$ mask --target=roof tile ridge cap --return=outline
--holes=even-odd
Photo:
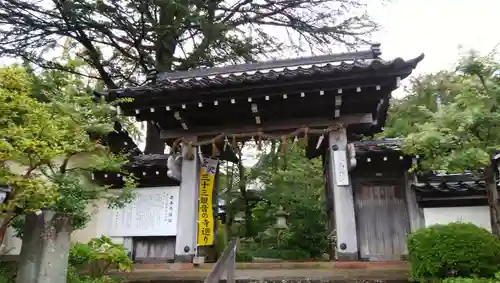
[[[306,66],[312,66],[306,69],[309,69],[314,66],[321,65],[325,65],[339,62],[343,63],[347,61],[366,60],[357,58],[339,60],[339,58],[334,57],[353,53],[353,57],[358,52],[342,52],[344,53],[332,54],[327,54],[312,56],[304,56],[292,58],[268,60],[269,61],[254,62],[247,64],[238,64],[226,66],[214,67],[216,68],[227,69],[216,74],[208,75],[202,75],[203,77],[212,76],[228,75],[236,73],[240,73],[257,72],[267,70],[294,68]],[[184,80],[189,80],[195,77],[170,79],[169,74],[173,74],[177,72],[162,72],[159,81]],[[239,70],[235,67],[243,67],[242,66],[246,65],[249,67],[255,67],[244,70]],[[271,65],[280,63],[284,66],[264,66],[267,64]],[[291,61],[294,63],[287,66],[287,61]],[[212,68],[203,68],[199,70],[206,70]],[[360,53],[366,51],[359,51]],[[234,69],[230,67],[234,67]]]

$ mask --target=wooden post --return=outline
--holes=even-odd
[[[329,183],[333,196],[333,202],[336,232],[337,250],[337,259],[343,261],[356,261],[359,257],[354,205],[353,192],[348,169],[347,158],[347,138],[345,128],[329,133],[328,139],[329,143],[329,162],[328,166],[329,174]]]
[[[405,188],[406,192],[405,196],[407,204],[409,220],[410,224],[410,232],[414,232],[419,229],[425,227],[425,219],[423,209],[419,207],[415,191],[411,188],[411,184],[415,182],[415,178],[414,174],[411,174],[405,171]]]
[[[188,145],[184,143],[182,146],[182,150],[183,158],[181,171],[182,179],[180,186],[178,216],[176,241],[175,248],[175,262],[192,262],[195,255],[196,255],[197,225],[198,180],[200,167],[199,166],[199,160],[197,152],[198,148],[191,148],[194,153],[191,160],[186,159],[185,157],[188,150]]]
[[[500,208],[499,195],[496,184],[496,176],[497,167],[496,169],[497,163],[499,158],[494,158],[500,155],[497,153],[492,161],[492,165],[487,167],[485,171],[486,191],[488,199],[488,203],[490,212],[491,223],[492,233],[497,236],[500,236]]]

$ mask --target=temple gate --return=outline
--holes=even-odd
[[[263,140],[271,138],[292,137],[304,138],[308,142],[307,155],[311,158],[323,156],[328,184],[326,190],[331,231],[335,231],[337,239],[337,259],[342,260],[358,260],[360,249],[356,220],[356,205],[349,170],[356,166],[355,151],[349,143],[381,131],[386,118],[391,92],[400,86],[401,81],[410,75],[419,62],[423,59],[423,55],[410,60],[397,59],[386,61],[381,59],[380,45],[375,44],[365,51],[256,63],[169,73],[160,73],[154,81],[144,86],[110,90],[100,94],[110,99],[121,98],[133,98],[132,102],[119,105],[123,114],[155,125],[161,137],[167,144],[175,149],[179,146],[181,155],[170,160],[171,166],[179,165],[180,184],[175,241],[175,260],[183,262],[191,262],[196,254],[198,239],[201,226],[197,208],[201,198],[200,167],[205,168],[201,177],[206,184],[213,184],[206,172],[211,165],[203,164],[212,153],[222,159],[233,158],[229,144],[250,139]],[[169,174],[175,178],[174,171]]]

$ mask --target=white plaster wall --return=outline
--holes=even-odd
[[[4,240],[0,248],[0,254],[11,255],[18,255],[20,254],[21,246],[21,239],[14,237],[15,232],[13,228],[9,227],[6,232]]]
[[[458,222],[471,223],[475,225],[486,229],[491,232],[491,227],[489,207],[487,206],[476,206],[472,207],[451,207],[429,208],[423,208],[424,214],[426,227],[436,224],[445,224],[453,222]]]
[[[107,225],[103,224],[103,220],[107,214],[107,205],[105,200],[98,200],[93,204],[88,206],[87,211],[93,214],[93,216],[91,220],[84,229],[75,231],[71,236],[71,242],[87,242],[91,239],[103,235],[107,235]],[[0,248],[0,254],[18,255],[20,253],[21,245],[21,239],[14,237],[14,232],[12,228],[9,228],[6,233],[4,241]],[[72,168],[86,164],[87,164],[92,156],[88,154],[78,154],[71,158],[68,164],[68,168]],[[13,172],[17,172],[19,174],[23,174],[27,168],[15,162],[7,162],[8,165]],[[123,237],[113,238],[113,241],[119,243],[123,243]],[[53,162],[56,164],[62,164],[64,158],[58,158]],[[40,177],[45,178],[42,174]]]
[[[98,237],[108,234],[107,230],[108,228],[105,221],[107,214],[107,204],[105,200],[98,200],[92,205],[88,205],[87,211],[93,214],[93,216],[85,228],[73,232],[71,236],[71,242],[77,243],[75,242],[85,243],[89,241],[90,239]],[[14,230],[10,227],[6,233],[4,242],[0,248],[0,254],[19,255],[21,248],[21,239],[14,237]],[[116,243],[123,244],[125,238],[121,237],[113,237],[112,240]]]
[[[107,234],[107,227],[104,221],[107,211],[107,205],[105,200],[97,200],[91,205],[87,206],[87,211],[92,214],[91,220],[87,224],[84,229],[77,230],[72,233],[71,238],[71,242],[77,242],[84,243],[88,241],[93,238],[99,237]]]

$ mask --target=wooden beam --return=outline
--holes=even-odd
[[[268,122],[264,125],[250,125],[248,124],[244,126],[223,126],[225,125],[217,126],[199,127],[197,128],[193,127],[188,130],[161,130],[160,135],[161,139],[169,139],[190,136],[195,136],[199,137],[203,136],[218,135],[220,134],[227,135],[258,132],[269,132],[292,129],[294,130],[298,128],[305,127],[313,128],[318,127],[329,127],[338,124],[342,124],[346,126],[349,124],[371,124],[374,122],[371,113],[363,113],[361,114],[355,114],[341,117],[337,119],[331,118],[318,118],[296,119],[291,119],[286,121],[274,122]]]

